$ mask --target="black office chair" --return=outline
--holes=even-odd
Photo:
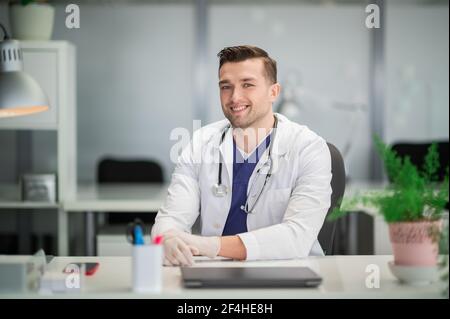
[[[104,158],[99,162],[97,174],[97,180],[98,184],[115,183],[163,183],[163,171],[161,166],[157,162],[150,160],[126,159],[108,158]],[[157,212],[141,213],[135,213],[117,212],[107,214],[109,224],[124,224],[128,223],[136,218],[140,218],[144,223],[153,223],[156,214],[150,214]]]
[[[331,143],[327,143],[330,151],[332,168],[332,172],[331,189],[332,187],[331,204],[327,214],[327,218],[332,211],[335,207],[340,208],[341,199],[344,197],[346,178],[344,161],[339,150]],[[334,251],[334,241],[337,221],[328,221],[326,219],[319,233],[318,238],[320,244],[326,255],[332,255]]]

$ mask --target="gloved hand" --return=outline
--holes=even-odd
[[[186,244],[190,247],[194,247],[198,250],[198,254],[194,253],[194,255],[201,255],[206,256],[210,258],[215,258],[218,254],[220,250],[221,246],[220,237],[216,236],[209,237],[205,236],[200,236],[194,235],[181,231],[172,229],[164,234],[165,238],[169,238],[178,237]]]
[[[197,248],[192,246],[187,245],[183,240],[178,237],[172,236],[173,237],[168,236],[163,238],[164,256],[164,265],[169,266],[179,266],[177,265],[186,266],[192,266],[194,263],[193,258],[193,254],[198,254],[199,252]]]

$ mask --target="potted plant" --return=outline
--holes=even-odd
[[[13,1],[9,3],[9,17],[11,28],[12,38],[20,40],[42,40],[47,41],[51,39],[53,29],[54,17],[54,9],[47,1],[31,0],[21,0],[19,1]]]
[[[439,267],[442,273],[441,275],[441,279],[445,284],[442,293],[444,297],[449,298],[449,227],[448,223],[443,227],[440,243],[440,251],[441,257],[439,263]]]
[[[432,267],[436,268],[439,251],[439,244],[442,226],[442,219],[449,196],[449,181],[448,166],[444,181],[438,182],[439,156],[436,143],[431,145],[426,156],[424,165],[421,169],[415,166],[408,157],[402,158],[398,156],[394,150],[384,144],[379,137],[374,137],[377,150],[383,161],[386,172],[389,179],[389,184],[385,189],[363,194],[359,194],[343,201],[341,207],[333,211],[329,219],[336,219],[353,210],[363,207],[375,208],[384,218],[389,225],[389,233],[394,255],[394,266],[402,266]]]

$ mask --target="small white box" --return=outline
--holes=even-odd
[[[56,174],[24,174],[21,181],[22,195],[22,201],[44,202],[48,202],[55,203],[57,200]]]
[[[24,293],[36,291],[39,289],[40,278],[43,272],[36,260],[32,255],[0,255],[0,292],[17,293]]]
[[[163,253],[163,249],[162,245],[150,244],[152,245],[134,245],[132,252],[132,288],[134,292],[146,292],[157,293],[161,292],[162,286],[162,275]]]

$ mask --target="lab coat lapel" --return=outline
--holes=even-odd
[[[229,128],[226,133],[223,143],[220,146],[220,150],[222,163],[224,163],[224,171],[226,171],[226,175],[228,176],[228,182],[229,190],[231,191],[233,183],[233,139],[232,130],[233,129]],[[223,173],[222,178],[226,177]],[[225,180],[222,181],[225,183]]]
[[[272,154],[271,159],[273,162],[272,174],[276,174],[278,167],[280,158],[285,156],[287,152],[289,145],[289,140],[288,129],[285,117],[277,113],[275,113],[278,119],[278,124],[276,130],[276,132],[272,130],[271,143],[274,143],[272,150]],[[247,195],[249,196],[254,194],[249,194],[251,187],[255,181],[255,179],[258,174],[258,170],[262,168],[267,161],[269,161],[268,155],[269,151],[269,148],[267,148],[262,155],[259,160],[250,178],[247,190]],[[265,177],[266,171],[261,171],[261,177],[259,182],[263,182]],[[254,187],[255,189],[259,189],[258,187]]]
[[[273,141],[274,143],[272,151],[272,154],[275,154],[274,158],[278,158],[284,156],[287,152],[290,145],[290,140],[289,129],[286,117],[277,113],[275,113],[278,119],[278,123],[275,136]]]

